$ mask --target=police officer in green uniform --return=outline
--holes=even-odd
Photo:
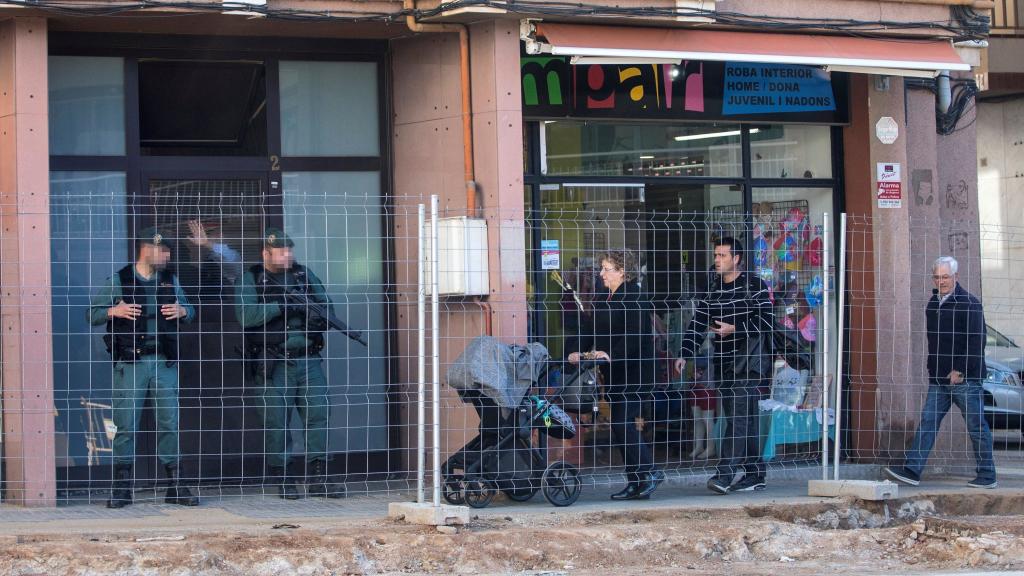
[[[287,436],[289,415],[294,405],[302,419],[305,436],[306,471],[306,488],[308,495],[330,498],[345,497],[345,487],[328,480],[326,444],[329,408],[328,389],[323,371],[320,353],[324,345],[324,334],[328,327],[327,319],[309,309],[308,302],[320,304],[329,309],[332,305],[319,279],[310,271],[294,261],[292,240],[279,229],[270,228],[266,231],[262,253],[263,262],[248,269],[236,286],[236,316],[244,330],[245,354],[250,371],[257,379],[258,400],[257,409],[264,422],[265,454],[269,473],[279,484],[279,497],[286,499],[299,499],[296,481],[288,472]],[[308,301],[304,306],[289,294],[302,294]]]
[[[166,267],[171,255],[170,248],[156,228],[145,228],[136,238],[137,260],[119,270],[92,299],[87,318],[92,325],[106,324],[105,344],[114,361],[112,384],[112,415],[116,430],[113,442],[114,480],[107,508],[120,508],[132,503],[132,472],[135,455],[135,436],[147,398],[151,398],[155,412],[158,438],[158,458],[164,464],[169,482],[165,503],[189,506],[196,506],[200,501],[180,480],[178,379],[177,368],[178,322],[192,322],[195,312],[175,277]]]

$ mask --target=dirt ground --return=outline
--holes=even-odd
[[[603,574],[807,574],[899,574],[965,570],[1024,570],[1024,494],[983,494],[908,498],[883,504],[847,500],[810,504],[774,504],[726,510],[673,509],[612,512],[573,512],[570,508],[543,514],[475,517],[469,526],[443,531],[386,520],[293,524],[220,530],[134,534],[75,533],[0,537],[0,574],[21,576],[46,574],[197,575],[483,574],[580,575]]]

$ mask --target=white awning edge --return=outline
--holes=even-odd
[[[971,69],[970,65],[962,62],[956,63],[952,62],[940,64],[934,62],[907,60],[871,59],[801,56],[778,54],[763,54],[681,51],[638,50],[632,49],[583,47],[571,46],[551,46],[551,55],[615,58],[620,59],[634,59],[642,63],[653,59],[664,60],[680,60],[731,61],[742,62],[844,67],[844,71],[857,71],[854,69],[873,69],[877,71],[864,73],[883,73],[876,70],[880,69],[932,71],[931,77],[941,70],[967,71]],[[889,74],[897,75],[894,71]]]

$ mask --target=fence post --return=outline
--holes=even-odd
[[[439,199],[437,195],[431,195],[431,224],[430,228],[431,240],[431,280],[431,310],[432,322],[431,326],[432,338],[432,396],[433,460],[433,504],[435,508],[440,507],[441,490],[440,485],[440,437],[440,369],[439,362],[440,358],[439,309],[439,249],[438,226],[438,207]]]
[[[823,312],[822,317],[823,322],[822,337],[822,408],[822,480],[828,480],[829,447],[828,442],[829,379],[830,364],[829,359],[829,333],[830,313],[829,306],[830,302],[829,293],[831,288],[829,280],[830,257],[829,212],[824,212],[823,219],[822,237],[823,241],[822,274],[824,287],[822,295]]]
[[[842,212],[840,224],[839,268],[837,272],[838,279],[837,304],[838,316],[837,349],[835,368],[835,384],[836,394],[835,417],[835,443],[833,472],[835,480],[840,480],[839,470],[841,449],[842,380],[843,372],[843,350],[845,289],[847,214]],[[827,427],[827,413],[824,417]],[[827,435],[824,440],[827,444]]]
[[[418,256],[417,263],[418,283],[417,306],[418,371],[417,392],[417,502],[422,504],[424,500],[425,456],[425,393],[426,371],[425,362],[426,358],[425,319],[426,297],[426,268],[424,264],[425,256],[425,204],[418,204]]]

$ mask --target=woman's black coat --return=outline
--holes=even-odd
[[[624,282],[615,293],[598,294],[593,303],[593,314],[581,320],[579,335],[568,334],[567,351],[586,352],[592,350],[607,352],[611,358],[610,367],[604,369],[606,392],[611,394],[624,393],[643,393],[651,391],[655,382],[656,361],[651,316],[653,309],[643,290],[634,282]]]

